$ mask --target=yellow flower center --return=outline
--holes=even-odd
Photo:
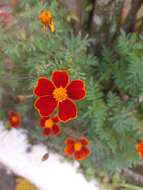
[[[74,145],[74,150],[76,151],[80,151],[82,149],[82,145],[81,142],[76,142]]]
[[[53,91],[53,97],[57,100],[55,101],[61,102],[65,100],[66,98],[67,100],[68,95],[67,94],[67,90],[65,88],[61,87],[57,88]]]
[[[18,120],[19,119],[15,116],[12,116],[11,120],[13,121],[11,122],[17,122]]]
[[[45,128],[52,128],[53,126],[53,120],[51,119],[47,119],[45,122],[45,126],[44,124]]]

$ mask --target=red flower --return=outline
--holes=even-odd
[[[8,114],[8,118],[10,127],[17,128],[19,128],[21,123],[21,118],[19,113],[17,112],[11,112]]]
[[[54,71],[52,75],[52,81],[48,80],[49,79],[45,77],[41,77],[38,81],[38,82],[34,90],[34,94],[39,97],[38,98],[35,102],[35,107],[39,112],[40,115],[44,117],[49,115],[57,108],[55,107],[59,107],[59,116],[60,120],[65,121],[67,121],[76,117],[77,113],[77,108],[73,101],[74,100],[79,100],[84,98],[86,93],[85,91],[84,84],[82,80],[79,80],[69,81],[69,77],[67,72],[65,71]]]
[[[42,117],[40,120],[40,125],[43,129],[43,134],[47,136],[52,136],[50,135],[58,136],[61,132],[61,128],[56,124],[59,120],[58,121],[58,117],[53,118],[47,117]]]
[[[77,160],[83,160],[87,158],[90,154],[89,146],[88,148],[89,143],[88,139],[84,137],[82,137],[80,138],[75,140],[72,138],[67,138],[66,142],[66,146],[64,151],[67,156],[72,156],[73,154],[74,159]]]
[[[141,157],[143,160],[143,141],[141,141],[141,142],[137,144],[136,148],[138,153]]]

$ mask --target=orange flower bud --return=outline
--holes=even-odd
[[[55,32],[55,27],[52,16],[51,12],[48,10],[44,10],[40,13],[39,18],[39,19],[43,24],[45,29],[49,28],[51,32]]]

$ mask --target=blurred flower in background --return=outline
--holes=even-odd
[[[84,137],[80,137],[79,139],[75,139],[70,137],[69,138],[68,137],[66,141],[65,154],[68,156],[73,156],[75,160],[83,160],[87,158],[90,154],[90,151],[88,145],[89,147],[89,141],[88,139]]]
[[[17,112],[15,112],[11,111],[13,112],[9,112],[8,117],[8,119],[10,127],[15,128],[19,128],[21,124],[21,117],[19,113]]]

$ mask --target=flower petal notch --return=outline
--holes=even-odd
[[[72,156],[74,156],[72,157],[76,160],[84,160],[88,157],[89,157],[90,154],[89,143],[88,139],[84,137],[82,137],[78,139],[74,139],[69,137],[70,138],[67,138],[65,143],[66,145],[65,150],[64,148],[65,155],[69,157]]]
[[[52,33],[55,32],[55,27],[52,14],[51,11],[47,10],[43,10],[43,12],[42,10],[39,16],[39,19],[42,23],[44,26],[44,27],[45,32],[48,28]]]
[[[8,118],[9,126],[12,128],[19,128],[21,124],[21,117],[19,113],[17,112],[12,112],[14,111],[8,113]]]
[[[68,72],[63,70],[61,71],[62,70],[58,71],[54,71],[52,74],[52,80],[47,79],[49,78],[44,77],[40,77],[34,89],[34,95],[38,96],[38,97],[34,104],[35,107],[38,111],[41,117],[47,117],[51,114],[58,108],[59,116],[60,120],[64,122],[66,122],[77,117],[77,107],[74,101],[83,99],[86,95],[86,92],[84,84],[82,80],[76,80],[70,81]]]
[[[48,136],[56,136],[60,135],[61,131],[60,125],[59,127],[57,124],[58,120],[59,121],[58,117],[53,118],[47,117],[43,117],[41,118],[40,119],[40,126],[43,130],[43,135]]]

